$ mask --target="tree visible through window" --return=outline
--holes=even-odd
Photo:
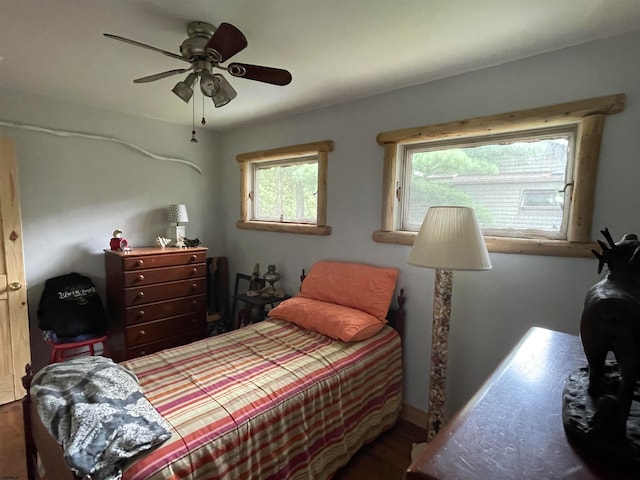
[[[255,166],[254,192],[255,196],[253,218],[257,220],[306,223],[316,223],[317,207],[318,166],[317,156],[308,159],[302,159],[295,163],[259,164]]]
[[[236,224],[238,228],[315,235],[330,235],[331,227],[326,224],[327,198],[326,184],[328,160],[328,153],[333,150],[333,141],[323,141],[249,153],[239,154],[236,158],[241,167],[241,218]]]
[[[548,238],[565,238],[569,204],[563,200],[568,193],[564,186],[571,182],[572,162],[574,147],[575,125],[566,128],[549,132],[535,131],[519,134],[515,140],[510,136],[479,137],[470,142],[430,142],[409,146],[404,149],[405,167],[405,191],[401,203],[401,230],[418,231],[428,207],[441,205],[460,205],[474,207],[484,233],[498,236],[527,237],[542,235]],[[537,209],[524,207],[543,206],[551,208]]]
[[[378,143],[384,146],[384,158],[381,227],[371,236],[378,242],[412,245],[428,207],[438,205],[465,205],[475,208],[484,234],[488,249],[493,252],[590,257],[592,248],[597,246],[592,239],[592,221],[600,146],[606,116],[624,111],[625,94],[617,94],[537,108],[380,133],[377,137]]]

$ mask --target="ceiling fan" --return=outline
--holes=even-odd
[[[234,62],[230,63],[226,66],[220,65],[248,46],[246,38],[239,29],[228,23],[222,23],[216,28],[209,23],[196,21],[188,23],[187,30],[188,37],[180,46],[180,55],[133,40],[109,33],[103,33],[106,37],[136,46],[142,47],[191,64],[186,68],[179,68],[135,79],[133,83],[146,83],[183,73],[190,72],[184,80],[177,83],[171,91],[188,104],[193,94],[193,87],[198,78],[200,79],[200,90],[204,96],[212,98],[215,107],[222,107],[235,98],[238,94],[221,74],[213,73],[214,68],[225,70],[233,76],[281,86],[289,84],[292,79],[291,73],[284,69]]]

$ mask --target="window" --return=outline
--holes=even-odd
[[[551,209],[555,210],[562,209],[562,198],[558,194],[563,192],[560,190],[524,190],[521,205],[522,209],[528,207],[538,209]]]
[[[240,164],[242,180],[241,187],[241,218],[237,223],[237,228],[318,235],[330,235],[331,227],[326,224],[326,184],[328,153],[333,150],[333,141],[325,141],[256,152],[240,154],[236,158]]]
[[[253,164],[253,197],[251,218],[255,220],[266,221],[292,222],[310,224],[315,224],[317,219],[318,161],[317,156],[305,157],[292,161],[279,161]]]
[[[614,95],[552,106],[437,125],[380,133],[377,142],[385,146],[383,207],[381,229],[372,234],[375,241],[412,245],[428,207],[438,205],[462,205],[474,207],[490,252],[577,256],[592,256],[591,225],[598,157],[605,116],[624,110],[624,95]]]
[[[476,211],[480,225],[486,235],[521,238],[538,237],[559,239],[565,237],[570,202],[564,202],[563,196],[569,195],[569,189],[564,187],[572,182],[573,156],[576,127],[572,125],[561,128],[528,131],[516,134],[481,136],[463,141],[434,141],[399,147],[403,162],[399,176],[404,179],[399,209],[401,230],[418,231],[429,207],[439,205],[460,205],[473,207]]]

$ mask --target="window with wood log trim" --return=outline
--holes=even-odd
[[[463,205],[475,208],[489,250],[494,252],[570,256],[592,256],[591,224],[600,144],[606,115],[623,112],[625,97],[621,94],[448,123],[381,133],[376,138],[385,148],[383,179],[383,204],[381,229],[373,233],[374,241],[412,245],[428,207],[439,205]]]
[[[326,184],[328,153],[333,150],[333,141],[325,141],[241,154],[236,157],[241,167],[241,217],[237,224],[237,228],[316,235],[330,235],[331,227],[326,224],[327,196],[326,191]]]

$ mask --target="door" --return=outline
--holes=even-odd
[[[21,383],[25,365],[30,362],[30,347],[28,313],[24,266],[22,233],[17,174],[17,166],[14,141],[0,137],[0,404],[11,402],[24,396],[24,390]]]

